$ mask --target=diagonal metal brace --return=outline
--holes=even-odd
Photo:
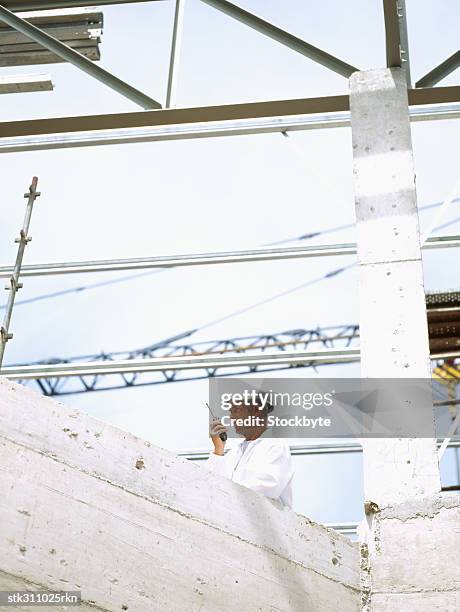
[[[0,5],[0,20],[58,56],[77,67],[99,81],[105,84],[125,97],[129,99],[145,109],[157,109],[161,108],[161,104],[125,82],[113,75],[84,56],[77,51],[71,48],[34,25],[21,18],[4,7]]]
[[[358,71],[358,69],[328,53],[285,31],[241,8],[225,0],[200,0],[206,4],[249,26],[257,31],[278,42],[347,78],[354,72]]]
[[[415,86],[418,88],[421,87],[431,87],[443,79],[460,66],[460,49],[443,62],[433,69],[418,81]]]

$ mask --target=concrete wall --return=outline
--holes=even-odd
[[[0,499],[0,589],[25,588],[27,584],[54,589],[81,590],[85,604],[81,609],[180,612],[221,611],[354,612],[360,609],[359,547],[340,535],[271,502],[259,495],[211,473],[202,465],[194,464],[133,436],[0,377],[0,487],[4,493]]]
[[[424,499],[417,499],[389,507],[368,517],[371,536],[367,544],[362,544],[362,560],[364,595],[364,610],[371,612],[393,612],[398,609],[407,612],[455,612],[460,610],[460,496],[446,493]]]

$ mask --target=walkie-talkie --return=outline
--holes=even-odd
[[[227,439],[227,433],[225,432],[221,432],[219,435],[220,438],[224,443]],[[209,403],[206,402],[209,412],[213,418],[217,420],[215,416],[212,412],[210,408]]]

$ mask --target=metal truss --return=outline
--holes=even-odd
[[[301,367],[316,367],[320,365],[359,362],[359,348],[354,348],[359,337],[359,327],[354,324],[307,330],[301,329],[272,334],[181,344],[175,343],[178,336],[139,350],[73,357],[65,359],[53,358],[26,365],[7,366],[2,369],[2,375],[20,381],[33,380],[45,395],[65,395],[201,379],[217,376],[239,376],[270,371]],[[191,334],[193,330],[180,336],[185,337]],[[306,352],[310,347],[321,348]]]
[[[2,368],[2,375],[20,382],[34,381],[45,395],[65,395],[203,379],[218,376],[239,376],[304,367],[315,367],[359,362],[359,325],[352,324],[307,330],[299,329],[272,334],[178,344],[177,341],[188,337],[198,330],[192,330],[141,349],[64,358],[53,358],[27,364],[10,365]],[[434,376],[439,379],[439,373],[442,362],[460,357],[460,349],[446,353],[437,353],[431,356],[435,363]],[[442,396],[437,405],[448,405]]]

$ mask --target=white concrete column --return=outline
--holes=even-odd
[[[401,68],[355,72],[350,79],[350,94],[359,274],[361,369],[364,378],[431,378],[427,322],[411,138],[405,73]],[[440,476],[434,439],[381,439],[364,441],[364,474],[366,498],[381,508],[409,498],[434,494],[440,491]]]

